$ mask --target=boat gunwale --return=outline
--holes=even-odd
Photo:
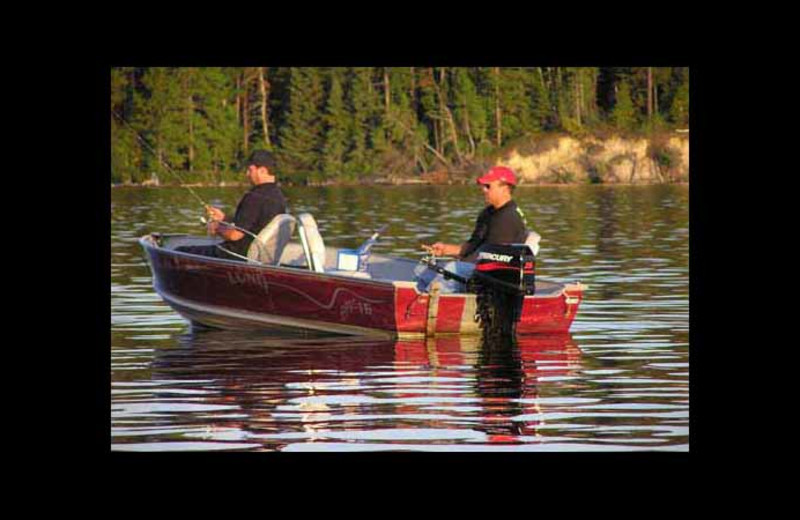
[[[162,237],[168,238],[183,237],[203,239],[207,238],[188,234],[148,233],[137,240],[143,247],[155,250],[162,254],[173,255],[194,260],[233,267],[245,267],[250,269],[270,271],[280,273],[289,273],[305,277],[322,278],[334,277],[335,279],[384,288],[391,287],[396,288],[413,289],[417,296],[431,294],[419,291],[417,282],[405,280],[396,280],[365,278],[356,277],[329,272],[320,273],[312,270],[293,266],[259,264],[221,258],[211,257],[166,248],[156,243],[155,239]],[[566,297],[566,292],[582,294],[589,287],[581,282],[554,282],[541,280],[545,283],[555,285],[560,287],[548,294],[535,293],[534,295],[526,295],[524,299],[545,299]],[[438,296],[442,298],[476,298],[474,293],[445,293]],[[412,260],[400,257],[389,257],[385,255],[380,255],[391,259],[412,262]]]

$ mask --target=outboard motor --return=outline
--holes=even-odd
[[[535,255],[526,244],[486,244],[478,249],[475,269],[467,285],[469,291],[477,294],[476,320],[480,319],[484,333],[492,334],[510,335],[514,333],[516,325],[521,316],[522,307],[525,295],[533,295],[535,291]]]

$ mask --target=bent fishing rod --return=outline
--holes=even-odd
[[[161,164],[163,166],[181,182],[181,186],[187,188],[194,197],[203,205],[206,210],[210,205],[195,192],[185,181],[182,177],[167,164],[141,134],[121,116],[117,112],[112,109],[112,114],[114,115],[135,134],[137,138],[154,156]]]

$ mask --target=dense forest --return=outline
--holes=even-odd
[[[646,134],[689,128],[689,69],[684,67],[597,68],[581,67],[474,68],[452,67],[276,68],[266,67],[119,67],[111,69],[111,183],[138,183],[156,178],[165,183],[243,181],[242,162],[255,148],[273,150],[279,159],[281,180],[296,183],[353,182],[390,177],[411,178],[433,171],[457,172],[478,169],[504,151],[551,132],[571,135]]]

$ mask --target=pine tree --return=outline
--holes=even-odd
[[[487,126],[485,110],[477,91],[476,87],[470,75],[470,71],[465,68],[454,68],[453,73],[452,89],[453,113],[460,131],[465,138],[467,146],[467,158],[471,160],[475,155],[478,145],[487,138]]]
[[[384,68],[373,68],[370,87],[368,90],[370,107],[368,122],[369,131],[368,138],[368,163],[370,172],[376,172],[382,168],[391,148],[388,138],[388,123],[386,119],[387,110],[384,80]],[[373,86],[382,85],[380,90]]]
[[[322,87],[319,74],[315,69],[307,68],[291,68],[290,79],[289,108],[285,125],[282,129],[281,144],[279,151],[279,157],[287,174],[298,181],[303,181],[313,172],[318,171],[320,166],[320,150],[322,134]]]
[[[629,131],[635,127],[636,123],[636,109],[631,98],[630,88],[627,82],[624,81],[619,84],[616,99],[616,103],[612,112],[611,118],[614,125],[617,129]]]
[[[537,68],[528,72],[526,88],[526,95],[528,99],[528,108],[530,115],[530,130],[537,131],[544,129],[547,124],[549,110],[548,103],[548,96],[541,68]]]
[[[406,158],[407,163],[398,165],[397,168],[404,168],[406,172],[411,171],[418,163],[424,172],[427,168],[425,158],[425,145],[428,141],[427,129],[418,120],[414,107],[415,85],[415,74],[413,68],[390,68],[388,72],[390,84],[390,104],[386,119],[386,125],[391,145],[396,149]]]
[[[435,70],[432,68],[424,68],[419,70],[419,76],[417,84],[419,94],[420,122],[425,125],[432,139],[429,144],[433,146],[437,154],[441,154],[443,150],[443,143],[441,117],[438,100],[436,95],[435,78]]]
[[[368,68],[359,67],[350,69],[349,74],[348,104],[351,117],[348,139],[349,148],[346,157],[346,175],[351,179],[359,178],[367,172],[370,166],[370,155],[368,147],[369,121],[373,108],[370,97],[370,72]]]
[[[685,68],[680,71],[680,82],[675,90],[670,109],[670,118],[679,128],[688,128],[689,122],[689,70]]]
[[[196,117],[196,148],[197,152],[196,165],[198,170],[214,172],[214,180],[221,180],[220,171],[230,170],[236,159],[236,142],[238,131],[234,104],[229,96],[233,89],[229,82],[230,78],[221,68],[212,67],[199,69],[197,73],[197,81],[194,92]]]
[[[497,106],[495,96],[496,91],[495,78],[495,67],[474,68],[471,72],[471,77],[475,86],[480,108],[475,110],[483,113],[483,118],[479,119],[483,122],[483,128],[476,128],[475,130],[478,137],[476,155],[481,156],[485,156],[491,153],[495,149],[497,133],[496,121],[496,110]]]
[[[580,87],[582,114],[582,125],[590,127],[596,125],[600,118],[597,101],[598,89],[598,81],[600,69],[595,67],[587,67],[582,69],[582,82]]]
[[[324,143],[322,151],[322,168],[323,178],[341,180],[344,176],[344,156],[347,145],[347,137],[349,118],[344,104],[343,89],[344,73],[343,69],[335,68],[331,72],[330,87],[326,104],[324,119],[325,133]]]
[[[132,120],[135,112],[135,69],[130,67],[111,68],[111,138],[111,174],[112,182],[137,182],[141,180],[142,154],[141,148],[138,142]]]

